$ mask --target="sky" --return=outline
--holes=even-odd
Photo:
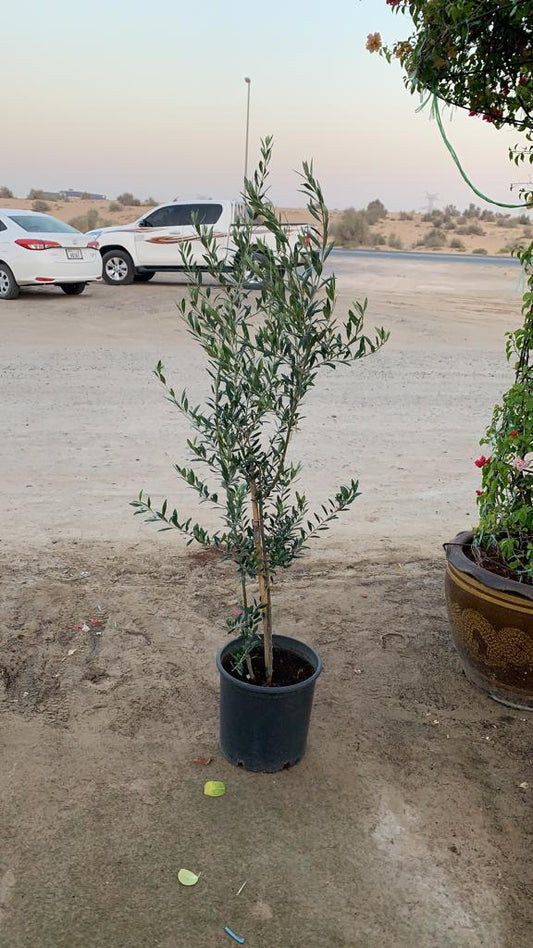
[[[336,0],[328,6],[321,0],[270,0],[264,5],[245,0],[94,0],[86,4],[68,0],[7,0],[3,14],[3,75],[10,78],[11,94],[3,97],[0,183],[24,197],[30,189],[58,190],[68,188],[101,192],[111,198],[124,191],[163,202],[178,197],[236,198],[242,189],[246,116],[246,76],[251,77],[249,169],[257,161],[260,138],[272,133],[275,142],[270,196],[277,205],[303,206],[296,173],[303,160],[312,160],[330,208],[361,207],[377,197],[391,210],[425,208],[428,193],[439,195],[435,205],[480,203],[460,178],[427,108],[417,113],[419,101],[404,89],[400,67],[365,51],[367,33],[379,31],[388,43],[408,34],[407,18],[395,15],[383,0]],[[469,176],[482,191],[497,200],[514,201],[509,185],[525,176],[510,165],[506,152],[517,135],[448,109],[445,118],[447,132]]]

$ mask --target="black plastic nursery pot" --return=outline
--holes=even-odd
[[[313,673],[309,678],[291,685],[266,687],[252,684],[234,677],[224,668],[223,661],[243,643],[234,639],[221,649],[217,656],[217,667],[220,674],[220,746],[223,754],[231,763],[255,772],[274,772],[296,764],[303,756],[305,752],[315,685],[322,668],[321,658],[310,646],[292,638],[280,635],[273,635],[274,649],[281,648],[306,661],[313,667]]]

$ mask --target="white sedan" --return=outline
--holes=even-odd
[[[0,300],[12,300],[18,298],[20,287],[28,286],[57,285],[68,295],[77,295],[83,292],[87,283],[99,279],[102,274],[102,261],[97,244],[75,228],[48,215],[27,210],[7,209],[0,208]]]

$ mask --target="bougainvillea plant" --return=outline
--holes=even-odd
[[[473,120],[483,120],[497,127],[510,126],[520,132],[523,140],[510,150],[510,159],[517,165],[533,164],[533,0],[385,0],[395,13],[406,13],[411,17],[410,34],[391,46],[383,45],[380,33],[369,34],[366,49],[380,52],[389,62],[396,57],[403,66],[406,84],[411,92],[435,96],[448,105],[467,110]],[[477,492],[479,523],[474,534],[473,555],[486,567],[523,582],[533,583],[533,243],[516,251],[526,274],[528,286],[523,298],[521,327],[507,334],[507,357],[514,367],[514,382],[494,409],[491,423],[481,442],[485,452],[474,462],[482,474],[482,486]],[[525,208],[533,207],[533,189],[525,184],[520,193]]]

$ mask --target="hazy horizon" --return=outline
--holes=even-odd
[[[384,2],[337,0],[334,12],[325,17],[318,0],[289,4],[272,0],[264,23],[261,11],[237,0],[222,6],[212,0],[204,0],[201,18],[191,6],[169,0],[153,0],[148,11],[142,0],[131,0],[127,7],[96,0],[88,7],[55,0],[43,6],[20,0],[7,17],[11,42],[4,52],[8,74],[14,78],[16,95],[4,101],[4,138],[0,182],[22,198],[34,187],[53,192],[68,188],[104,193],[111,200],[124,191],[162,201],[184,196],[236,197],[240,192],[243,178],[246,95],[244,76],[252,77],[249,168],[257,161],[260,137],[273,133],[275,141],[271,196],[276,205],[303,206],[294,169],[311,159],[330,208],[360,207],[379,197],[390,210],[422,210],[427,203],[426,192],[438,194],[437,204],[483,204],[461,179],[426,108],[417,114],[418,100],[404,89],[400,67],[365,51],[366,34],[379,30],[388,42],[408,33],[408,19],[393,15]],[[449,136],[475,185],[495,200],[518,203],[518,190],[510,191],[510,184],[526,179],[526,172],[510,165],[507,148],[517,140],[516,131],[498,130],[463,113],[446,111],[445,122]]]

